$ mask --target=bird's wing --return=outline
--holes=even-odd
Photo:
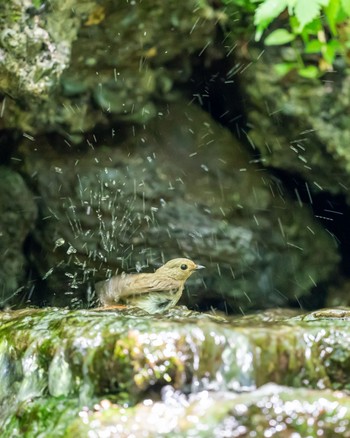
[[[182,283],[178,281],[166,278],[152,274],[134,274],[130,275],[122,275],[113,277],[108,280],[100,282],[95,285],[97,293],[103,305],[104,304],[112,304],[118,302],[122,297],[132,296],[154,292],[162,292],[172,290],[177,290],[181,287]]]
[[[136,295],[153,292],[162,292],[180,288],[180,282],[172,280],[172,278],[170,282],[169,278],[164,278],[160,276],[153,274],[138,274],[127,276],[118,280],[119,289],[121,297],[132,295]]]

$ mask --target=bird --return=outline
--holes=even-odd
[[[186,258],[176,258],[167,262],[153,273],[147,273],[129,274],[123,273],[120,275],[114,276],[107,280],[96,283],[95,288],[101,304],[105,307],[109,307],[114,306],[118,303],[134,306],[139,308],[151,314],[161,313],[175,306],[181,297],[184,287],[185,282],[191,275],[195,271],[205,268],[204,266],[195,263],[191,260]]]

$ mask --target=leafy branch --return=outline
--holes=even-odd
[[[295,53],[294,61],[281,63],[275,67],[282,76],[294,68],[302,76],[309,78],[315,78],[320,76],[325,72],[331,70],[336,57],[340,55],[345,57],[350,47],[349,39],[350,29],[349,21],[350,15],[350,0],[223,0],[226,5],[240,8],[246,13],[254,15],[255,37],[256,42],[263,39],[265,45],[269,46],[290,44]],[[274,29],[263,38],[264,33],[269,30],[270,26]],[[316,58],[317,65],[312,61]]]

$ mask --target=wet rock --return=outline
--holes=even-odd
[[[2,102],[2,127],[19,129],[32,135],[45,132],[59,131],[73,142],[79,142],[83,132],[93,129],[97,123],[104,124],[124,120],[143,123],[156,115],[155,99],[164,98],[169,99],[174,83],[181,83],[189,78],[192,68],[188,57],[211,45],[214,41],[218,22],[223,15],[216,11],[206,1],[199,3],[193,0],[184,3],[143,0],[133,2],[125,1],[117,5],[112,0],[80,2],[73,0],[63,2],[59,0],[43,1],[38,9],[31,0],[2,2],[0,9],[0,37],[2,44],[0,54],[3,60],[0,69],[0,90],[4,96]]]
[[[69,0],[62,4],[55,0],[49,2],[43,1],[40,10],[36,10],[31,0],[15,0],[11,2],[2,2],[0,9],[0,22],[1,54],[3,62],[1,64],[1,91],[14,99],[28,99],[28,105],[36,99],[42,104],[50,95],[63,71],[67,68],[70,58],[70,46],[76,37],[81,18],[71,12],[75,1]],[[91,0],[78,8],[80,13],[87,12],[92,9],[93,2]],[[8,99],[8,103],[12,100]]]
[[[304,316],[300,317],[300,319],[305,321],[324,320],[328,321],[332,319],[338,320],[337,319],[349,320],[350,318],[350,313],[348,309],[346,308],[328,308],[330,309],[324,308],[326,309],[322,309],[314,311]]]
[[[349,361],[348,318],[335,318],[336,309],[323,312],[323,316],[318,318],[311,314],[286,318],[268,322],[252,317],[222,321],[214,316],[195,312],[185,313],[180,307],[156,318],[136,309],[112,310],[87,310],[73,311],[51,308],[42,310],[28,310],[2,313],[0,337],[2,373],[4,384],[8,391],[1,393],[6,401],[14,390],[17,394],[17,400],[21,401],[47,394],[57,397],[79,394],[82,398],[96,395],[113,394],[129,402],[135,402],[153,391],[170,384],[176,389],[186,392],[202,390],[251,390],[270,382],[297,387],[344,389],[350,388],[350,380],[346,370]]]
[[[337,437],[349,437],[350,409],[350,397],[340,392],[332,393],[328,391],[314,391],[302,389],[293,389],[270,384],[250,393],[234,396],[230,393],[224,392],[215,393],[201,392],[187,398],[180,394],[174,393],[166,396],[164,401],[154,402],[148,399],[133,408],[125,408],[109,403],[105,399],[92,410],[80,410],[80,418],[75,420],[68,428],[68,437],[83,437],[90,433],[126,438],[132,435],[138,437],[174,436],[185,437],[191,436],[202,437],[236,437],[259,436],[308,436],[327,435]]]
[[[49,145],[44,141],[36,142],[36,151],[30,151],[25,142],[20,149],[23,165],[21,169],[40,201],[40,224],[35,231],[31,258],[54,295],[45,291],[46,303],[65,305],[94,289],[88,283],[105,278],[118,271],[149,270],[174,257],[186,256],[206,266],[203,276],[190,279],[189,303],[204,306],[212,305],[236,310],[284,305],[328,281],[336,271],[338,257],[336,244],[314,219],[307,208],[290,200],[277,179],[273,178],[250,157],[228,131],[216,124],[203,110],[179,101],[159,111],[157,119],[142,129],[130,125],[130,136],[127,130],[116,132],[110,141],[105,133],[87,140],[87,146],[81,146],[81,151],[69,149],[62,141]]]
[[[278,76],[274,67],[276,63],[284,61],[284,50],[267,48],[261,57],[261,49],[250,47],[249,54],[245,49],[237,53],[242,63],[242,69],[246,64],[253,63],[240,77],[243,92],[246,97],[246,110],[251,129],[249,136],[261,153],[265,164],[303,178],[306,182],[306,186],[300,189],[309,198],[315,193],[326,191],[333,194],[343,194],[349,200],[350,172],[349,174],[350,156],[349,149],[350,133],[347,120],[349,97],[346,91],[349,87],[350,77],[342,71],[330,73],[324,80],[316,81],[301,78],[292,74],[283,78]],[[329,212],[324,215],[333,219],[335,213]]]
[[[134,407],[128,407],[113,403],[107,399],[93,399],[89,406],[82,406],[77,399],[42,399],[31,401],[6,423],[7,438],[12,433],[22,432],[32,436],[41,433],[46,436],[72,438],[84,438],[88,435],[127,438],[131,436],[140,437],[184,437],[193,436],[206,438],[227,436],[244,437],[258,434],[262,436],[271,433],[277,436],[283,434],[310,436],[324,435],[335,437],[348,437],[350,401],[349,396],[345,393],[322,390],[296,389],[270,384],[250,393],[237,395],[227,392],[200,392],[187,397],[168,388],[160,402],[146,399]]]
[[[12,296],[16,300],[23,301],[23,290],[26,277],[26,271],[28,264],[23,251],[23,245],[30,231],[33,229],[37,213],[37,208],[32,194],[19,174],[4,167],[0,166],[0,285],[0,305],[10,304]]]
[[[332,436],[346,436],[350,415],[350,396],[333,389],[348,389],[350,384],[348,372],[349,351],[348,320],[349,309],[343,309],[341,318],[337,309],[319,310],[319,315],[311,314],[291,317],[290,312],[284,316],[278,310],[275,322],[273,312],[219,322],[212,316],[194,312],[186,314],[180,309],[156,317],[132,309],[115,311],[91,310],[72,311],[52,309],[27,309],[0,313],[0,373],[3,389],[0,393],[0,428],[10,436],[15,431],[32,435],[44,430],[54,436],[86,436],[89,430],[110,436],[129,436],[131,428],[135,434],[141,430],[149,436],[165,433],[195,434],[199,430],[207,430],[209,436],[222,436],[230,431],[242,436],[249,431],[284,430],[299,432],[301,436],[314,435],[314,430],[326,431]],[[274,382],[289,388],[271,384],[264,386],[267,382]]]

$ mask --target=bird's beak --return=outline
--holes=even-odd
[[[196,265],[195,271],[196,270],[204,269],[206,267],[202,265]]]

